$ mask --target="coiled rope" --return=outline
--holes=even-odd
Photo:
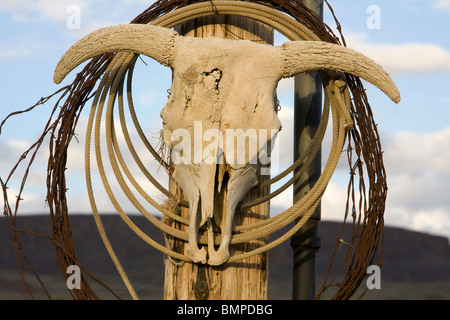
[[[121,173],[121,168],[135,189],[154,207],[166,216],[184,224],[189,222],[160,205],[139,186],[127,166],[118,147],[114,126],[113,109],[116,98],[118,99],[121,127],[129,150],[146,176],[154,183],[155,179],[144,169],[133,147],[124,118],[123,105],[123,88],[125,74],[129,72],[128,79],[127,94],[131,113],[135,113],[131,99],[130,84],[132,72],[136,61],[136,55],[132,53],[117,53],[103,77],[93,103],[86,133],[85,165],[88,193],[98,229],[103,229],[95,201],[95,195],[91,184],[90,167],[91,163],[90,159],[92,130],[95,125],[95,151],[98,169],[105,189],[114,207],[127,225],[146,242],[170,257],[184,261],[190,261],[187,255],[170,249],[156,242],[138,228],[126,214],[114,195],[104,169],[100,143],[100,131],[102,115],[106,97],[108,97],[105,125],[106,129],[106,142],[110,163],[116,178],[123,192],[139,212],[164,233],[181,240],[188,241],[187,232],[172,227],[151,215],[137,199]],[[244,226],[238,226],[234,229],[231,244],[241,243],[267,236],[298,220],[292,228],[282,236],[254,250],[230,257],[229,262],[233,262],[265,252],[285,241],[298,231],[310,217],[317,206],[336,167],[341,155],[347,131],[354,127],[350,115],[350,105],[348,100],[346,104],[342,95],[348,94],[348,89],[344,87],[342,80],[331,80],[327,73],[321,72],[325,90],[325,103],[324,114],[318,130],[307,152],[285,171],[278,176],[264,183],[265,186],[272,184],[302,166],[300,170],[292,178],[276,191],[262,198],[242,206],[246,208],[268,201],[293,184],[301,175],[315,156],[319,149],[326,130],[330,104],[333,116],[333,137],[330,155],[322,174],[310,192],[291,207],[274,217]],[[169,28],[192,19],[215,14],[230,14],[254,19],[277,30],[291,40],[316,41],[320,39],[304,26],[290,17],[271,8],[259,4],[236,1],[214,1],[195,4],[180,8],[155,20],[152,24]],[[109,253],[133,298],[137,297],[104,232],[102,230],[101,234]],[[146,146],[151,146],[135,121],[140,137]],[[207,238],[205,234],[199,238],[199,244],[207,244]],[[161,186],[156,185],[165,195],[169,194]],[[215,239],[220,244],[220,234]],[[155,161],[162,161],[159,157]],[[150,149],[153,155],[154,150]]]

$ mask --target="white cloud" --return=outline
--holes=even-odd
[[[9,176],[10,172],[19,160],[21,156],[32,144],[22,140],[10,140],[6,141],[2,139],[0,142],[0,176],[3,182],[7,184],[7,193],[11,208],[14,210],[14,206],[19,193],[19,189],[21,185],[23,176],[29,161],[32,155],[32,152],[16,167],[13,175]],[[45,205],[45,185],[46,175],[45,166],[47,158],[45,154],[46,149],[45,151],[37,154],[34,163],[27,176],[27,183],[20,196],[23,201],[20,201],[20,211],[29,212],[38,212],[43,210]]]
[[[348,46],[366,55],[382,66],[388,73],[397,74],[428,74],[450,72],[450,52],[438,44],[428,43],[408,43],[398,44],[376,43],[370,43],[367,38],[367,34],[348,34],[346,37]]]
[[[81,117],[77,126],[76,139],[72,139],[68,152],[66,176],[67,195],[70,211],[76,213],[91,212],[85,179],[85,130],[87,122],[86,117]],[[20,212],[25,214],[40,213],[45,210],[46,188],[48,152],[48,141],[44,141],[34,161],[30,170],[20,204]],[[119,147],[133,177],[143,189],[147,193],[158,203],[162,203],[164,199],[163,195],[145,176],[138,167],[128,151],[120,127],[119,120],[116,120],[115,125]],[[22,153],[30,147],[31,143],[21,140],[6,140],[4,136],[0,136],[0,176],[5,182],[10,171],[19,159]],[[138,154],[146,169],[164,186],[168,189],[168,181],[167,174],[154,159],[134,131],[130,130],[130,135]],[[104,126],[101,131],[102,136],[101,144],[103,149],[102,156],[106,176],[122,208],[127,212],[137,212],[133,204],[129,201],[120,187],[110,165],[106,148],[104,133]],[[93,143],[92,145],[91,154],[91,168],[92,184],[95,191],[97,206],[103,212],[110,212],[115,211],[102,183],[97,166]],[[8,196],[11,205],[14,205],[31,153],[29,153],[28,158],[24,160],[8,183]],[[152,214],[157,211],[135,191],[139,202]],[[157,144],[156,137],[148,132],[148,138],[155,148]],[[125,174],[121,171],[130,189],[134,190],[132,184],[127,179]]]
[[[277,91],[280,92],[284,93],[287,92],[292,93],[294,89],[294,78],[292,77],[290,78],[284,78],[279,81]]]
[[[433,133],[419,133],[407,131],[400,131],[392,138],[387,138],[384,143],[389,152],[386,153],[386,160],[389,164],[392,171],[397,172],[403,172],[409,175],[424,176],[431,172],[435,172],[444,175],[450,175],[450,169],[449,163],[450,157],[450,127],[441,131]]]
[[[65,22],[70,15],[76,12],[69,8],[78,8],[82,19],[87,21],[90,20],[89,24],[98,25],[110,24],[105,19],[104,23],[98,22],[105,18],[112,24],[112,20],[119,20],[123,23],[127,23],[144,9],[150,6],[155,1],[137,0],[119,1],[121,0],[109,1],[66,0],[3,0],[0,4],[0,12],[5,12],[10,14],[13,20],[18,23],[26,23],[47,22],[51,23],[58,22]]]
[[[57,52],[63,48],[66,48],[62,45],[42,39],[36,39],[28,36],[24,36],[13,40],[13,41],[4,43],[0,43],[0,61],[5,60],[18,60],[32,58],[44,59],[54,63],[54,53]]]
[[[434,4],[434,8],[439,9],[445,9],[450,10],[450,0],[436,0]]]
[[[449,235],[450,203],[448,193],[450,183],[450,129],[430,134],[407,132],[398,133],[393,137],[386,137],[382,140],[385,151],[385,162],[388,173],[388,201],[386,211],[386,220],[388,225],[396,225],[413,229]],[[348,34],[346,38],[349,46],[368,55],[392,73],[399,74],[411,73],[416,74],[446,72],[450,71],[450,53],[444,48],[435,44],[412,43],[398,44],[374,44],[369,42],[366,35]],[[27,19],[60,23],[64,27],[67,14],[62,4],[69,5],[75,1],[62,1],[52,7],[53,1],[33,0],[3,0],[0,4],[0,11],[8,11],[15,15],[15,20]],[[71,205],[82,210],[90,210],[84,185],[83,160],[84,149],[81,142],[78,146],[73,140],[73,147],[68,168],[74,175],[70,179],[68,196],[73,199]],[[322,202],[322,218],[327,219],[341,219],[346,197],[346,185],[342,185],[336,180],[331,180]],[[292,163],[292,144],[293,109],[283,105],[279,115],[284,127],[280,135],[281,145],[285,147],[281,149],[280,160],[284,166]],[[114,15],[99,14],[98,6],[82,1],[87,11],[83,11],[82,32],[91,31],[98,27],[127,20]],[[37,44],[22,45],[17,42],[9,46],[0,45],[3,50],[0,55],[11,57],[18,54],[22,56],[41,50]],[[292,204],[292,192],[290,188],[283,195],[272,200],[272,206],[286,206]],[[10,166],[16,158],[10,160],[10,153],[1,147],[0,163],[3,179],[6,166]],[[43,207],[42,197],[33,197],[30,191],[23,196],[37,205],[29,205],[30,210]],[[280,82],[279,91],[292,91],[292,79]],[[135,97],[150,102],[153,98],[153,92],[149,91]],[[108,206],[109,199],[105,196],[99,198],[99,206]],[[449,1],[437,1],[435,5],[444,8],[450,8]],[[137,179],[144,184],[146,180],[137,175]],[[36,184],[40,175],[31,181],[31,188],[36,180]],[[14,152],[24,151],[23,144]],[[80,182],[80,187],[71,184]],[[135,3],[147,5],[136,0]],[[85,139],[80,135],[80,142]],[[40,183],[45,180],[39,179]]]
[[[387,226],[393,226],[450,237],[450,199],[449,195],[450,185],[450,128],[431,133],[400,132],[391,137],[382,136],[382,142],[384,153],[384,161],[387,173],[388,193],[385,214],[385,221]],[[327,188],[322,200],[322,219],[342,221],[344,213],[347,195],[348,167],[343,166],[336,171]],[[279,211],[292,205],[292,189],[290,188],[279,197],[272,200],[271,205]]]
[[[2,27],[11,31],[11,35],[2,40],[0,44],[0,60],[21,59],[31,57],[48,57],[54,62],[73,43],[94,30],[111,25],[129,22],[144,9],[151,5],[151,1],[136,0],[124,1],[100,1],[74,0],[1,0],[0,5],[0,13],[8,15],[11,19],[4,19]]]
[[[61,22],[66,20],[68,16],[67,9],[72,5],[76,5],[83,11],[88,11],[89,6],[89,2],[82,0],[60,0],[56,1],[52,0],[3,0],[0,6],[0,11],[6,12],[10,13],[14,21],[22,23],[27,22]]]
[[[393,137],[384,139],[385,153],[385,162],[388,178],[388,202],[386,210],[386,222],[423,231],[427,231],[448,236],[450,235],[450,199],[447,194],[450,189],[450,134],[450,127],[439,132],[427,133],[399,132]]]
[[[431,133],[400,132],[391,137],[383,136],[382,141],[384,156],[384,162],[387,172],[388,194],[385,213],[385,221],[387,226],[395,226],[450,237],[450,199],[449,195],[450,185],[450,128]],[[322,219],[327,220],[335,220],[342,221],[347,194],[346,189],[348,179],[338,179],[345,175],[342,170],[337,170],[324,195],[322,202]]]

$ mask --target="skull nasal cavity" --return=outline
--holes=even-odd
[[[217,164],[216,172],[215,177],[215,187],[217,187],[216,191],[217,190],[220,194],[223,185],[225,188],[227,184],[230,178],[230,177],[228,169],[229,169],[229,165],[225,164]]]

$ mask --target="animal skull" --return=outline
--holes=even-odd
[[[255,160],[268,143],[274,140],[281,125],[276,113],[276,88],[280,80],[309,70],[330,70],[349,73],[362,78],[376,85],[396,103],[400,102],[400,95],[395,85],[385,71],[370,59],[350,49],[330,43],[309,41],[290,41],[280,46],[264,45],[245,40],[227,40],[216,38],[199,38],[183,37],[171,29],[148,25],[128,24],[103,28],[88,35],[72,46],[61,59],[55,71],[54,80],[58,84],[74,68],[85,60],[104,53],[123,51],[147,55],[173,70],[173,80],[168,101],[161,113],[165,143],[177,154],[181,156],[182,161],[176,162],[173,177],[185,193],[190,206],[188,255],[193,262],[207,263],[211,265],[220,265],[228,260],[233,218],[236,207],[248,191],[257,183],[256,172],[257,165]],[[257,130],[257,147],[240,149],[235,144],[235,139],[244,139],[249,129]],[[208,251],[198,246],[198,229],[207,222],[208,229]],[[221,228],[221,241],[217,252],[214,247],[213,220]],[[217,209],[224,207],[224,213],[222,217],[217,214]],[[198,139],[212,141],[206,147]],[[236,160],[240,155],[244,155],[243,161]]]

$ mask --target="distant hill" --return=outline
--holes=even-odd
[[[383,283],[395,284],[395,289],[406,293],[395,293],[394,289],[386,290],[393,298],[407,297],[411,290],[424,291],[416,288],[433,283],[434,289],[430,287],[429,297],[450,299],[450,246],[447,238],[397,228],[385,227],[385,248],[383,257],[382,276]],[[164,268],[163,255],[148,245],[131,231],[117,215],[102,215],[102,221],[112,244],[131,280],[139,284],[146,297],[153,299],[161,299],[164,276]],[[78,257],[81,263],[97,277],[120,287],[119,290],[126,291],[121,285],[121,281],[97,231],[93,218],[89,215],[72,215],[70,221]],[[27,298],[26,292],[17,293],[18,288],[23,286],[18,274],[18,269],[12,246],[12,234],[7,228],[4,221],[0,221],[0,298]],[[290,284],[292,276],[292,250],[288,241],[271,250],[269,256],[269,280],[272,299],[290,299]],[[23,247],[35,269],[46,278],[60,280],[48,280],[60,283],[62,278],[56,260],[54,248],[47,240],[27,235],[21,235]],[[319,280],[324,276],[340,224],[335,222],[321,221],[319,229],[322,244],[317,256],[317,272]],[[49,223],[47,216],[37,215],[18,217],[18,227],[35,232],[48,234]],[[144,231],[163,244],[163,234],[142,216],[129,216]],[[407,286],[417,287],[408,291]],[[26,270],[26,264],[22,261],[22,264]]]

